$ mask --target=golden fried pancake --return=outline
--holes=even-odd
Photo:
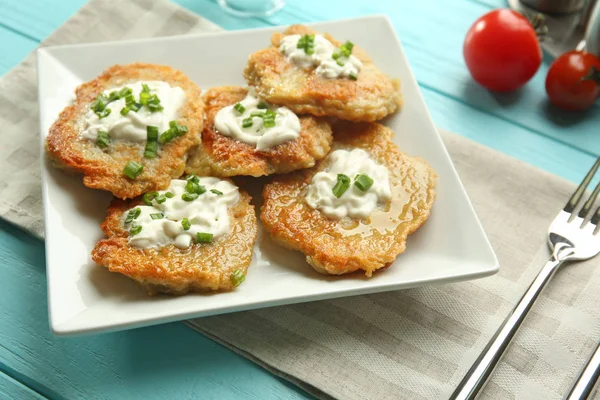
[[[305,198],[307,188],[316,173],[326,168],[329,157],[321,161],[313,168],[274,178],[272,182],[266,185],[263,192],[264,203],[262,209],[261,220],[273,239],[284,247],[304,253],[309,264],[318,272],[337,275],[362,270],[370,277],[375,270],[389,266],[405,249],[407,236],[419,228],[429,216],[435,197],[435,173],[424,160],[403,154],[392,141],[393,133],[390,129],[377,123],[363,124],[339,123],[334,126],[334,149],[363,149],[378,163],[388,168],[392,199],[388,207],[376,209],[368,218],[361,220],[346,218],[339,220],[329,218],[320,211],[309,206]]]
[[[317,116],[331,116],[346,120],[371,122],[381,119],[397,110],[402,103],[399,80],[391,79],[377,68],[363,50],[355,46],[352,53],[364,64],[357,76],[358,80],[344,79],[329,79],[319,76],[313,68],[302,69],[289,62],[279,49],[280,44],[285,36],[297,34],[319,34],[308,27],[300,25],[292,25],[282,34],[276,33],[270,38],[273,46],[249,55],[248,63],[244,71],[244,75],[249,85],[255,87],[259,96],[274,104],[284,105],[298,114],[311,114]],[[323,36],[337,47],[342,46],[341,42],[326,34]]]
[[[135,63],[127,65],[116,65],[106,70],[98,78],[77,87],[75,103],[65,108],[50,129],[46,144],[47,152],[57,166],[84,174],[83,183],[88,187],[110,191],[118,198],[133,198],[145,192],[162,189],[168,186],[171,179],[182,175],[184,168],[188,150],[198,143],[203,125],[204,112],[199,88],[183,73],[170,67],[150,64]],[[187,127],[187,133],[160,146],[156,158],[150,159],[144,157],[145,143],[120,140],[113,140],[107,149],[100,148],[95,141],[86,139],[81,136],[86,127],[86,116],[92,104],[104,91],[134,83],[140,81],[164,81],[172,87],[180,87],[185,92],[185,101],[177,112],[177,123]],[[123,172],[126,165],[133,160],[143,165],[143,172],[134,179],[127,178]]]
[[[212,88],[204,94],[203,98],[206,108],[206,120],[202,135],[202,141],[189,157],[186,168],[187,173],[227,177],[241,175],[247,175],[255,177],[277,173],[285,173],[314,166],[316,161],[325,157],[331,148],[332,138],[331,128],[328,122],[323,119],[310,116],[300,116],[301,132],[297,138],[263,150],[258,150],[255,145],[246,143],[224,135],[218,132],[214,124],[215,118],[218,112],[225,107],[236,104],[246,97],[249,89],[233,86]]]
[[[108,239],[100,240],[92,251],[92,259],[110,270],[124,275],[135,280],[151,295],[159,292],[180,295],[190,292],[203,292],[232,290],[241,282],[231,277],[237,274],[245,275],[252,258],[253,247],[257,233],[257,222],[254,208],[250,203],[251,197],[240,189],[238,202],[229,209],[230,224],[228,233],[209,243],[192,243],[189,248],[181,249],[172,243],[156,248],[143,248],[133,247],[129,242],[129,231],[124,228],[123,219],[130,209],[143,203],[140,198],[128,201],[114,199],[108,210],[108,216],[101,226]]]

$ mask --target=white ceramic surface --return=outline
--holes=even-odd
[[[207,295],[193,294],[181,297],[156,296],[150,298],[130,280],[96,265],[89,255],[97,240],[104,236],[99,227],[111,197],[108,193],[83,187],[80,177],[66,175],[43,160],[42,167],[46,230],[46,256],[49,291],[49,311],[51,328],[55,334],[62,335],[124,329],[190,318],[300,302],[385,291],[485,277],[498,272],[498,263],[430,117],[396,34],[385,16],[373,16],[364,18],[314,24],[315,29],[328,32],[342,40],[350,40],[365,49],[384,72],[401,79],[405,103],[400,113],[382,121],[396,132],[395,141],[403,151],[426,159],[438,173],[437,199],[429,221],[409,239],[406,253],[399,256],[392,266],[368,279],[361,276],[331,277],[318,274],[304,260],[302,255],[278,247],[260,232],[252,264],[245,282],[234,292]],[[92,79],[108,67],[118,63],[145,62],[170,65],[184,71],[203,89],[218,85],[245,84],[241,74],[249,53],[268,46],[271,34],[284,28],[263,29],[107,43],[49,47],[38,50],[38,70],[42,141],[61,109],[73,99],[73,91],[80,83]],[[260,190],[253,190],[256,200]]]

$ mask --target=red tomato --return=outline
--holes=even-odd
[[[463,54],[470,73],[477,82],[488,89],[501,92],[515,90],[527,82],[537,72],[542,60],[542,51],[535,30],[529,21],[522,15],[515,11],[507,9],[498,9],[485,14],[474,23],[468,32],[463,47]]]
[[[548,72],[546,80],[546,91],[551,102],[557,106],[566,110],[579,111],[585,110],[591,107],[600,95],[600,59],[590,53],[579,51],[571,51],[562,55],[553,62]]]

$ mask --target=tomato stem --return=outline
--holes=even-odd
[[[592,66],[589,71],[587,75],[583,76],[581,79],[581,81],[591,80],[595,82],[596,84],[600,85],[600,70],[594,66]]]
[[[539,40],[542,42],[548,33],[548,28],[545,22],[545,16],[540,13],[528,13],[524,11],[522,14],[531,24]]]

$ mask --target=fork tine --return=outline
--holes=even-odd
[[[580,202],[587,187],[593,178],[593,177],[600,166],[600,157],[599,157],[588,173],[572,196],[567,204],[564,209],[565,212],[572,213],[577,206]]]
[[[600,221],[600,208],[599,206],[591,220],[591,223],[597,226]]]
[[[586,217],[594,204],[597,198],[600,193],[600,182],[596,186],[591,195],[584,205],[580,211],[578,215],[581,218],[586,218]]]

